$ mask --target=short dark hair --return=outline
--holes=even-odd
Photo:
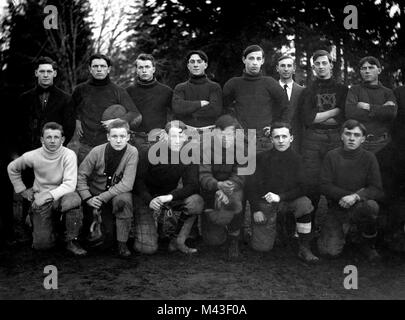
[[[248,54],[252,53],[253,52],[261,51],[263,56],[263,58],[265,54],[263,49],[258,45],[251,45],[247,47],[243,52],[243,58],[246,58]]]
[[[170,121],[166,124],[165,129],[166,133],[169,133],[170,129],[173,128],[178,128],[184,131],[185,129],[186,131],[187,127],[185,123],[179,120],[173,120],[171,121]]]
[[[294,62],[292,63],[295,64],[295,60],[293,56],[289,55],[281,55],[277,60],[277,64],[281,61],[286,59],[290,59]]]
[[[115,120],[110,123],[109,124],[107,130],[109,134],[111,130],[111,129],[118,128],[125,128],[128,133],[130,132],[130,128],[128,122],[126,120],[118,119],[116,120]]]
[[[341,127],[340,133],[341,135],[344,131],[344,129],[352,130],[353,129],[357,127],[362,131],[363,136],[366,136],[367,132],[366,128],[362,123],[358,121],[353,119],[348,119],[350,120],[346,120]]]
[[[381,68],[381,66],[380,62],[376,57],[372,56],[365,56],[367,57],[363,57],[359,62],[359,68],[361,68],[363,64],[367,62],[372,65],[376,65],[379,68]]]
[[[332,62],[332,57],[330,53],[328,51],[324,50],[318,50],[314,52],[312,58],[314,63],[316,60],[316,59],[322,56],[327,56],[328,59],[331,64]]]
[[[137,66],[137,65],[136,61],[138,60],[147,61],[151,61],[153,66],[155,66],[155,60],[153,56],[150,54],[142,53],[138,55],[135,61],[135,65]]]
[[[42,56],[38,58],[39,59],[35,61],[35,70],[39,68],[39,65],[44,64],[48,64],[52,65],[53,69],[55,70],[57,69],[57,65],[56,62],[49,57],[47,56]]]
[[[289,122],[277,121],[271,124],[270,137],[275,129],[286,128],[288,129],[290,134],[292,135],[293,134],[292,129],[292,127],[290,123]]]
[[[233,126],[236,128],[234,129],[242,129],[242,127],[236,118],[228,114],[227,114],[220,116],[215,122],[215,127],[220,129],[223,130],[228,127]]]
[[[200,50],[192,50],[188,52],[186,56],[186,62],[188,63],[189,60],[192,55],[195,54],[200,55],[198,56],[208,64],[208,57],[206,53],[204,51]]]
[[[54,122],[46,122],[42,128],[42,137],[44,134],[45,130],[50,130],[48,129],[55,130],[59,130],[61,132],[61,136],[64,136],[64,133],[63,126],[58,123]]]
[[[88,61],[88,64],[91,68],[92,61],[96,59],[101,59],[105,60],[109,68],[111,65],[111,61],[106,55],[98,53],[95,54],[91,55]]]

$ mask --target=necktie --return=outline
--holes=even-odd
[[[287,96],[288,101],[289,99],[288,92],[287,91],[288,85],[286,84],[284,84],[283,89],[284,87],[284,91]]]

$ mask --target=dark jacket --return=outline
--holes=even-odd
[[[56,122],[62,125],[64,129],[65,139],[65,145],[70,141],[73,135],[75,127],[75,122],[73,106],[71,95],[54,86],[50,86],[48,100],[45,104],[45,108],[43,109],[40,99],[41,90],[38,86],[20,95],[17,106],[18,112],[17,113],[21,120],[21,127],[24,128],[23,133],[20,138],[18,152],[21,154],[41,146],[40,138],[42,135],[42,128],[45,123],[52,121]]]

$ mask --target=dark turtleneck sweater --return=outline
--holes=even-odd
[[[53,121],[63,125],[65,136],[65,145],[68,143],[73,135],[75,125],[73,105],[71,95],[53,85],[47,88],[37,86],[21,95],[18,101],[15,113],[21,123],[21,127],[25,129],[21,133],[17,143],[15,141],[14,151],[19,154],[37,148],[41,146],[40,137],[42,134],[42,128],[45,123]]]
[[[373,85],[365,83],[352,86],[349,90],[346,101],[346,117],[349,119],[354,119],[359,121],[365,125],[368,134],[380,135],[390,131],[393,121],[397,113],[397,105],[393,106],[384,106],[383,104],[388,101],[396,103],[396,99],[392,90],[384,86],[380,83]],[[356,106],[358,102],[370,103],[370,110],[365,110]]]
[[[348,89],[345,85],[338,83],[332,78],[326,80],[317,78],[311,85],[305,88],[301,96],[301,102],[299,108],[299,117],[306,127],[313,128],[315,129],[339,128],[345,119],[344,110],[345,112],[345,103]],[[316,116],[316,114],[334,109],[334,108],[338,108],[342,111],[338,115],[334,117],[337,123],[336,125],[326,125],[321,123],[315,124],[313,122]]]
[[[287,119],[288,107],[288,99],[278,82],[273,78],[261,74],[255,75],[250,75],[243,71],[243,76],[232,78],[225,83],[223,91],[223,95],[225,112],[235,115],[241,124],[245,129],[255,129],[261,132],[264,127],[268,126],[274,121]]]
[[[172,107],[174,115],[174,119],[183,121],[185,124],[197,127],[202,127],[210,125],[213,125],[222,112],[222,91],[219,84],[208,79],[206,74],[199,76],[190,75],[190,79],[185,82],[179,84],[175,86],[172,102]],[[206,100],[210,102],[207,106],[201,107],[201,100]]]
[[[168,155],[167,162],[162,159],[162,163],[153,164],[148,160],[156,154],[152,152],[149,157],[149,147],[140,151],[136,178],[134,186],[134,190],[146,204],[149,204],[152,199],[157,196],[171,194],[173,195],[173,201],[178,200],[182,200],[194,194],[199,192],[198,175],[198,164],[185,164],[181,163],[181,159],[177,158],[171,161],[171,154],[170,149],[164,149],[168,151]],[[182,187],[178,189],[178,184],[181,178],[182,180]],[[167,145],[163,144],[162,148],[167,148]]]
[[[73,97],[76,113],[76,118],[82,122],[83,135],[80,139],[81,142],[93,147],[102,144],[106,142],[106,131],[101,122],[103,112],[110,106],[116,104],[120,104],[126,108],[127,114],[122,118],[130,124],[131,128],[135,128],[140,124],[142,116],[130,97],[124,89],[111,82],[108,76],[102,80],[93,79],[93,77],[89,80],[76,86],[73,92]]]
[[[376,158],[374,154],[360,147],[353,151],[345,151],[342,146],[333,150],[329,151],[325,157],[321,173],[321,190],[326,197],[336,205],[342,197],[355,193],[359,195],[362,200],[378,200],[383,196],[383,192],[379,166]]]
[[[173,92],[171,88],[161,83],[154,78],[150,81],[143,81],[137,77],[134,85],[129,86],[126,90],[142,115],[142,124],[135,130],[138,132],[145,132],[147,133],[151,130],[157,128],[164,128],[168,120],[168,112],[171,109],[172,93]]]
[[[248,178],[248,196],[253,212],[259,211],[259,202],[265,201],[262,197],[269,192],[271,192],[280,196],[280,201],[292,201],[306,194],[303,185],[303,177],[301,161],[301,157],[294,151],[290,148],[283,152],[278,151],[274,148],[262,153],[257,156],[256,170],[253,176]]]

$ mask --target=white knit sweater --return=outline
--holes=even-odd
[[[27,168],[33,168],[35,176],[33,187],[34,192],[40,192],[49,191],[53,197],[55,201],[68,193],[75,191],[77,180],[77,158],[75,153],[71,150],[62,146],[57,150],[52,152],[43,147],[27,152],[13,161],[7,166],[9,177],[16,193],[19,193],[27,189],[22,180],[21,175],[21,171]]]

